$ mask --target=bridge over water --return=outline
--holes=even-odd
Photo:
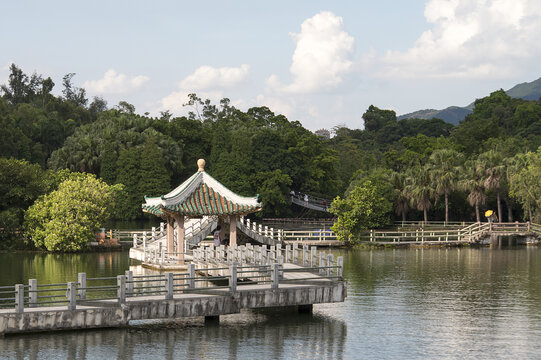
[[[455,224],[449,227],[441,226],[414,226],[407,226],[394,230],[369,230],[362,234],[361,240],[371,243],[382,244],[394,243],[403,244],[457,244],[464,243],[477,244],[486,243],[502,236],[514,236],[522,238],[527,243],[538,243],[541,233],[541,225],[528,222],[496,223],[495,222],[483,223],[478,222],[466,225]]]
[[[38,284],[34,278],[27,283],[0,287],[0,334],[40,331],[67,330],[124,326],[135,320],[160,319],[175,319],[185,317],[203,316],[207,319],[215,319],[221,315],[238,313],[245,309],[298,306],[300,310],[310,310],[313,304],[343,302],[346,295],[346,285],[342,278],[343,268],[341,257],[335,261],[325,255],[326,262],[321,265],[302,266],[293,262],[299,259],[299,248],[289,263],[280,261],[282,257],[270,252],[256,251],[262,262],[250,264],[233,262],[235,251],[243,252],[241,247],[228,247],[229,263],[222,263],[219,268],[211,261],[203,261],[201,257],[187,266],[186,272],[170,272],[157,275],[135,275],[130,271],[115,277],[87,278],[85,273],[79,273],[75,281],[57,284]],[[206,253],[210,250],[195,250],[196,254]]]

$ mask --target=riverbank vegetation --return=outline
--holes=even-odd
[[[42,201],[59,188],[62,171],[92,174],[108,185],[122,184],[123,192],[108,213],[115,219],[128,220],[143,217],[140,206],[145,196],[156,196],[166,193],[195,172],[197,158],[207,159],[207,171],[233,191],[249,196],[259,193],[265,206],[260,216],[286,217],[296,216],[299,210],[289,203],[290,190],[327,198],[341,197],[330,209],[338,218],[337,226],[347,229],[346,237],[354,241],[356,231],[362,228],[382,226],[398,219],[464,221],[481,220],[484,209],[493,208],[503,221],[524,220],[541,221],[541,149],[541,102],[515,99],[500,90],[476,101],[473,113],[457,126],[435,119],[405,119],[398,121],[395,112],[371,106],[363,113],[359,108],[359,126],[355,129],[339,126],[332,129],[334,136],[327,140],[306,129],[297,121],[276,114],[264,106],[241,111],[224,98],[217,105],[191,94],[186,105],[191,111],[188,116],[176,117],[166,110],[155,117],[137,114],[134,106],[123,101],[112,107],[102,98],[87,99],[85,90],[74,85],[75,74],[66,74],[57,95],[53,94],[55,85],[51,78],[36,74],[28,75],[15,65],[11,65],[9,82],[1,87],[0,108],[0,224],[0,247],[12,247],[20,237],[27,209],[41,197]]]

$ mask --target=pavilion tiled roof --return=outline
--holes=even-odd
[[[192,217],[196,217],[214,215],[245,215],[249,213],[260,211],[262,206],[257,197],[243,197],[234,193],[204,171],[201,165],[200,170],[174,190],[167,194],[160,197],[152,198],[145,198],[145,202],[142,206],[143,211],[154,214],[158,216],[162,216],[166,213],[172,213]]]

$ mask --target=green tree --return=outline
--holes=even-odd
[[[119,196],[115,210],[115,218],[130,220],[140,217],[142,215],[141,206],[144,200],[143,196],[139,193],[139,183],[140,175],[139,171],[140,161],[140,152],[138,148],[133,147],[128,149],[121,149],[117,162],[117,175],[116,182],[123,185],[123,192]]]
[[[516,199],[523,207],[527,218],[531,221],[541,222],[541,184],[539,180],[541,177],[541,147],[535,152],[530,152],[523,154],[518,154],[512,159],[507,172],[507,178],[509,182],[510,192],[510,196]]]
[[[406,191],[407,179],[406,174],[402,172],[393,172],[390,177],[390,181],[393,186],[395,195],[395,213],[400,216],[403,222],[406,221],[406,217],[409,210],[409,202],[408,195]]]
[[[468,160],[464,165],[463,169],[461,173],[462,174],[461,179],[459,183],[460,188],[468,193],[467,200],[471,206],[475,208],[476,221],[480,223],[480,206],[485,204],[486,200],[486,195],[484,189],[483,183],[484,181],[481,175],[477,170],[477,168],[475,160]]]
[[[339,196],[334,199],[329,209],[330,212],[338,217],[332,228],[339,240],[343,241],[346,245],[350,245],[357,241],[362,231],[368,229],[381,227],[389,222],[389,213],[392,209],[392,203],[385,198],[384,194],[380,193],[369,179],[354,188],[344,200]]]
[[[366,112],[362,116],[364,122],[364,126],[365,130],[372,131],[376,131],[383,128],[386,125],[392,124],[396,124],[397,121],[395,112],[391,110],[386,110],[380,109],[372,105],[370,105]]]
[[[456,189],[458,185],[459,178],[458,176],[459,172],[458,168],[461,162],[462,155],[453,149],[438,149],[433,152],[429,158],[430,176],[435,190],[436,200],[443,195],[445,203],[445,222],[449,223],[449,194]]]
[[[0,158],[0,230],[0,248],[7,248],[13,246],[18,239],[17,232],[20,230],[23,223],[24,213],[33,202],[41,195],[49,191],[50,185],[47,174],[43,171],[39,165],[30,163],[23,160]]]
[[[264,205],[262,216],[282,216],[287,215],[287,211],[282,210],[288,208],[289,202],[289,198],[290,186],[292,182],[290,177],[286,174],[283,174],[281,170],[277,169],[277,170],[266,172],[261,172],[255,175],[254,183]]]
[[[506,169],[505,168],[505,160],[502,154],[494,150],[490,150],[479,155],[476,162],[476,170],[479,174],[483,182],[483,185],[486,190],[496,192],[497,198],[498,217],[500,222],[503,215],[501,203],[501,193],[504,186]]]
[[[25,217],[25,224],[26,236],[39,248],[44,248],[50,251],[74,252],[84,250],[87,246],[88,242],[93,240],[100,227],[109,217],[114,206],[115,194],[120,190],[120,186],[110,186],[89,173],[82,176],[75,175],[62,182],[56,190],[38,199],[27,211]]]
[[[406,181],[405,192],[410,200],[410,201],[418,210],[423,212],[424,223],[428,221],[428,216],[427,212],[432,208],[432,204],[431,199],[434,199],[435,190],[431,183],[430,174],[430,170],[428,166],[420,166],[420,165],[409,169],[406,176]]]
[[[104,147],[101,156],[100,172],[100,176],[106,183],[110,184],[114,184],[116,179],[117,161],[118,157],[115,149],[113,143],[107,142]]]
[[[152,197],[164,195],[171,190],[170,180],[170,176],[165,166],[164,158],[161,149],[157,146],[155,138],[149,137],[146,141],[142,148],[140,164],[139,176],[138,193],[141,197],[146,196]]]

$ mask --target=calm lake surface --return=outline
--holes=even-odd
[[[480,359],[510,358],[517,359],[541,359],[541,249],[534,247],[505,247],[501,249],[479,248],[403,249],[335,251],[335,255],[343,255],[345,264],[344,274],[348,284],[348,296],[345,303],[314,306],[314,315],[301,315],[291,311],[271,311],[251,312],[221,317],[220,325],[205,325],[202,319],[188,319],[165,323],[160,322],[139,324],[130,328],[20,335],[0,338],[0,358],[41,359],[149,359],[153,358],[226,359],[361,359],[471,358]],[[86,271],[89,277],[118,275],[130,267],[127,252],[72,255],[56,255],[33,253],[0,254],[0,286],[26,282],[28,278],[37,278],[39,282],[63,282],[76,280],[76,273]],[[132,270],[140,271],[132,263]]]

